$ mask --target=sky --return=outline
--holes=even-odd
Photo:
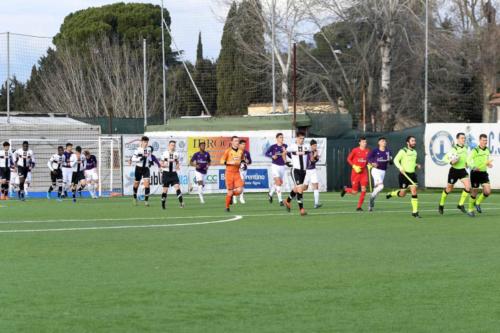
[[[6,75],[6,35],[1,33],[8,32],[40,36],[52,37],[58,32],[65,16],[72,12],[90,7],[96,7],[117,2],[134,2],[160,4],[160,0],[137,0],[133,1],[105,0],[25,0],[9,1],[3,0],[0,12],[0,82],[4,82]],[[215,0],[164,0],[164,5],[170,13],[172,22],[171,26],[174,37],[180,49],[184,50],[186,59],[191,60],[195,59],[198,32],[202,32],[204,48],[204,54],[206,58],[214,59],[218,57],[223,26],[220,18],[226,16],[226,9]],[[17,36],[11,36],[11,71],[23,80],[28,75],[32,66],[50,44],[50,38],[32,38]]]

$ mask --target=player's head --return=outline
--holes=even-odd
[[[247,149],[246,148],[246,141],[242,139],[240,140],[239,141],[239,148],[243,150]]]
[[[76,146],[75,150],[78,155],[80,155],[82,151],[82,150],[81,146]]]
[[[199,145],[200,151],[204,152],[206,148],[206,144],[205,141],[200,141]]]
[[[465,138],[465,133],[461,132],[459,133],[457,133],[456,137],[456,141],[458,145],[462,145],[462,147],[465,143],[466,137]]]
[[[82,153],[85,155],[87,159],[90,158],[91,155],[89,150],[86,150]]]
[[[281,144],[283,143],[284,139],[283,133],[277,133],[276,135],[276,139],[277,143]]]
[[[169,141],[169,146],[168,146],[170,151],[175,151],[176,145],[176,141],[172,140]]]
[[[29,145],[28,141],[23,141],[22,146],[23,150],[26,151],[29,149]]]
[[[238,149],[240,139],[239,138],[238,136],[233,136],[231,139],[231,146],[236,149],[237,147]]]
[[[68,142],[67,144],[66,142],[66,151],[71,152],[72,152],[73,148],[73,144]]]
[[[480,134],[479,139],[479,145],[481,148],[485,148],[486,147],[488,142],[488,138],[486,134]]]
[[[380,137],[378,140],[378,145],[379,149],[385,149],[387,145],[387,139],[384,137]]]
[[[361,149],[365,149],[367,146],[367,141],[366,137],[362,136],[359,139],[359,146]]]
[[[408,136],[406,140],[407,146],[412,149],[416,147],[416,138],[413,136]]]
[[[3,147],[5,151],[8,151],[10,148],[10,143],[6,141],[4,142],[3,143]]]
[[[313,139],[310,142],[310,146],[312,151],[316,151],[317,149],[317,141]]]
[[[59,156],[63,155],[64,151],[64,147],[62,146],[58,146],[58,155],[61,155]]]
[[[300,145],[302,145],[304,143],[305,135],[303,132],[297,132],[296,135],[296,143]]]

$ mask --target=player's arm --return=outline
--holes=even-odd
[[[190,165],[194,167],[196,167],[196,154],[193,154],[193,155],[190,160]]]
[[[131,160],[133,161],[131,162],[137,162],[141,161],[143,156],[142,152],[139,152],[137,149],[132,156]]]
[[[246,164],[248,165],[252,164],[252,161],[250,153],[247,154]]]
[[[453,162],[450,157],[454,152],[456,155],[456,150],[453,146],[445,155],[443,159],[446,163],[451,165],[455,164],[457,162],[453,163]]]
[[[401,149],[395,157],[394,160],[394,165],[401,171],[403,171],[402,164],[401,164],[405,153],[403,149]]]
[[[376,157],[375,150],[371,150],[368,155],[368,156],[367,160],[369,164],[373,165],[375,168],[377,165],[377,161]]]
[[[269,147],[265,154],[265,156],[270,158],[274,160],[275,159],[277,158],[277,154],[276,156],[273,152],[273,145]]]
[[[47,165],[50,171],[53,172],[54,170],[54,168],[52,166],[52,162],[54,161],[54,157],[53,156],[48,160]]]
[[[35,156],[33,153],[31,156],[30,166],[30,170],[34,168],[35,168],[36,162]]]
[[[354,157],[355,153],[354,149],[352,150],[351,150],[347,158],[347,163],[352,166],[354,165]]]
[[[176,171],[180,171],[180,162],[179,157],[178,155],[174,155],[175,157],[176,167]]]
[[[224,152],[222,157],[221,158],[220,163],[224,165],[227,165],[228,163],[229,153],[229,149],[226,149]]]
[[[207,169],[211,164],[211,157],[209,153],[207,153]]]
[[[475,163],[475,160],[477,156],[477,151],[476,149],[472,149],[470,153],[468,155],[467,160],[467,164],[471,170],[477,170]]]

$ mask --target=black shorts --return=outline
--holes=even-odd
[[[143,179],[150,179],[150,169],[147,167],[138,167],[138,165],[135,169],[135,181],[140,182],[142,178]]]
[[[0,180],[6,180],[8,182],[10,181],[11,175],[11,169],[9,168],[7,168],[3,167],[5,168],[0,168]]]
[[[27,178],[29,171],[29,167],[18,166],[17,170],[19,178]]]
[[[306,170],[294,169],[292,169],[291,173],[292,179],[295,185],[303,185],[305,180],[306,174]]]
[[[404,174],[400,173],[399,176],[399,185],[401,189],[405,189],[414,184],[411,183],[413,182],[416,186],[418,182],[418,180],[416,174],[417,173],[406,173],[406,177]],[[411,180],[412,182],[409,181]]]
[[[455,184],[460,180],[466,178],[470,177],[469,176],[466,169],[460,169],[450,168],[448,176],[448,184]]]
[[[472,188],[478,188],[482,185],[485,184],[489,184],[490,182],[488,173],[485,171],[472,171],[470,176],[471,180]]]
[[[177,172],[169,172],[165,171],[163,172],[162,173],[162,181],[163,187],[167,187],[180,184],[179,178]]]
[[[55,170],[50,172],[50,177],[53,184],[54,184],[58,181],[62,181],[63,177],[62,176],[62,171],[61,169],[57,169]]]
[[[73,172],[72,175],[72,184],[78,184],[81,182],[79,181],[85,180],[85,176],[83,171],[78,171],[80,172]]]

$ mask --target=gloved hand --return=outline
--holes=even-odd
[[[353,167],[353,169],[356,173],[360,173],[362,172],[362,168],[361,167],[357,165],[353,165],[352,169]]]

